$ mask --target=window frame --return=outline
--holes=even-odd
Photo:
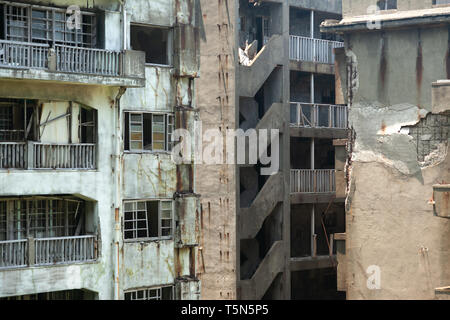
[[[122,231],[122,237],[124,242],[130,242],[153,241],[170,240],[174,239],[175,233],[175,205],[172,199],[165,198],[165,199],[126,200],[123,201],[123,208]],[[147,224],[147,237],[125,238],[125,232],[134,230],[132,229],[125,229],[125,223],[130,221],[125,219],[125,213],[130,211],[126,211],[125,208],[126,204],[131,203],[137,203],[141,202],[146,202],[146,212],[148,212],[148,202],[158,202],[158,237],[153,237],[149,236],[150,232],[149,218],[146,214]],[[162,203],[170,203],[171,216],[169,219],[165,218],[162,218]],[[162,227],[162,220],[170,220],[170,227]],[[162,230],[170,228],[170,235],[162,236]]]
[[[133,111],[125,110],[124,113],[123,144],[124,149],[124,153],[134,154],[149,153],[171,153],[174,145],[174,141],[172,141],[173,133],[175,129],[175,113],[171,112],[160,112],[138,111]],[[154,143],[154,127],[153,116],[155,115],[160,115],[164,116],[164,150],[157,149],[155,151],[153,147]],[[131,143],[138,140],[132,140],[132,127],[131,129],[132,123],[131,116],[132,114],[137,115],[135,114],[141,115],[142,137],[142,149],[132,149]],[[144,124],[144,114],[151,115],[151,123],[152,123],[150,135],[152,140],[151,143],[151,149],[149,150],[144,149],[145,145],[144,144],[145,129]],[[127,127],[128,125],[128,133],[126,133]],[[128,124],[126,123],[127,119],[128,114]],[[127,143],[128,145],[128,151],[126,148]],[[128,136],[128,142],[126,140]]]
[[[163,300],[162,297],[162,290],[166,288],[171,288],[171,299],[169,300],[176,300],[175,297],[175,287],[174,283],[169,285],[164,285],[149,287],[140,288],[129,290],[125,290],[124,293],[123,299],[126,300],[134,301],[143,300]],[[133,293],[136,297],[139,292],[143,293],[144,298],[135,298],[131,297],[131,299],[126,299],[126,295],[129,294],[133,297]],[[157,292],[156,298],[145,298],[148,297],[148,292],[156,290]]]
[[[2,1],[0,0],[0,4],[3,8],[4,32],[4,40],[16,41],[28,43],[43,43],[52,42],[55,44],[71,47],[77,47],[96,48],[98,44],[98,38],[97,34],[98,30],[98,16],[93,12],[81,10],[81,30],[77,29],[72,30],[68,30],[66,21],[69,16],[66,9],[55,7]],[[21,34],[15,35],[10,28],[22,30]],[[33,16],[33,12],[44,12],[44,17],[37,16]],[[45,37],[33,36],[34,32],[41,33],[45,33]],[[13,25],[10,21],[18,21],[21,25]],[[21,14],[14,14],[14,10],[20,10]],[[85,38],[91,40],[85,42]],[[61,14],[63,18],[61,21]]]

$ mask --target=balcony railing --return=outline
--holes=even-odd
[[[307,61],[323,63],[330,64],[334,64],[335,60],[335,56],[333,50],[335,48],[345,47],[343,42],[325,40],[306,37],[290,35],[290,59],[298,61]]]
[[[348,107],[345,105],[312,104],[307,103],[291,102],[291,126],[296,127],[326,128],[348,129]]]
[[[79,47],[72,47],[59,45],[55,45],[57,60],[57,71],[75,73],[98,74],[112,76],[118,76],[120,73],[120,52]]]
[[[96,144],[55,144],[33,143],[33,164],[32,168],[39,169],[96,169]]]
[[[4,40],[0,40],[0,67],[17,68],[34,68],[43,69],[68,73],[75,73],[110,76],[120,76],[123,72],[121,63],[124,63],[124,52],[80,47],[75,47],[60,45],[55,45],[53,49],[46,44],[19,42]],[[51,63],[53,55],[54,63]]]
[[[9,241],[0,241],[0,268],[17,267],[24,267],[28,265],[27,255],[28,249],[28,240],[11,240]]]
[[[312,169],[292,169],[290,179],[290,187],[291,193],[332,193],[336,192],[335,181],[335,170],[329,169],[314,170]]]
[[[0,40],[0,66],[4,66],[12,68],[38,68],[43,69],[48,67],[48,57],[49,45],[45,44],[31,43],[10,41]]]
[[[31,238],[23,240],[0,241],[0,268],[15,268],[31,266],[39,266],[59,264],[66,264],[95,261],[97,258],[97,239],[95,235],[88,235],[84,236],[59,237],[51,238]]]
[[[0,169],[65,169],[92,170],[96,169],[96,144],[51,144],[32,142],[4,142],[0,144]]]
[[[96,237],[89,235],[87,236],[65,237],[38,239],[35,240],[35,265],[48,265],[62,263],[72,263],[94,261],[96,258],[96,249],[95,247]]]

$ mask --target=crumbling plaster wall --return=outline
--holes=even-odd
[[[447,78],[446,63],[448,32],[446,28],[430,28],[354,34],[348,36],[346,46],[347,67],[339,66],[339,73],[347,71],[351,78],[341,77],[351,86],[344,85],[350,107],[349,122],[353,130],[352,153],[347,170],[350,175],[346,208],[346,217],[347,295],[347,299],[434,299],[434,288],[449,284],[450,276],[448,266],[450,252],[446,238],[450,225],[448,221],[434,217],[432,201],[434,184],[449,182],[450,177],[448,148],[428,163],[420,163],[417,152],[417,146],[408,128],[416,126],[432,111],[431,87],[433,82]],[[381,271],[381,287],[377,290],[368,290],[366,269],[373,265],[379,266]]]
[[[97,109],[99,121],[98,130],[98,149],[97,170],[92,171],[56,170],[10,170],[0,172],[0,196],[68,194],[75,194],[95,202],[99,225],[98,230],[101,234],[102,250],[99,254],[98,262],[65,266],[36,267],[19,270],[4,271],[0,272],[0,296],[22,295],[43,292],[84,288],[99,293],[99,299],[113,299],[113,268],[111,268],[111,244],[113,240],[113,232],[114,214],[112,208],[114,179],[113,181],[111,156],[114,152],[112,135],[114,137],[114,114],[115,106],[114,101],[119,89],[112,87],[54,84],[32,81],[0,81],[0,98],[19,98],[36,99],[46,101],[77,101],[83,104]]]

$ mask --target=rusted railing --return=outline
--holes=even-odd
[[[96,144],[55,144],[33,143],[33,168],[38,169],[96,169]]]
[[[329,169],[322,169],[318,170],[308,169],[292,169],[290,179],[290,187],[291,193],[332,193],[336,192],[335,181],[335,170]]]
[[[57,60],[57,70],[63,72],[94,74],[113,76],[118,76],[120,73],[120,52],[107,50],[65,46],[55,44]]]
[[[9,143],[0,142],[0,169],[7,169],[11,168],[24,169],[26,168],[27,158],[27,147],[25,142],[7,142]]]
[[[28,242],[25,238],[25,240],[20,240],[0,241],[0,268],[19,267],[23,267],[28,265],[27,257],[28,247]]]
[[[334,64],[335,56],[333,50],[335,48],[344,47],[344,42],[333,41],[318,39],[307,37],[298,36],[290,35],[290,59],[300,61],[307,61],[324,63],[329,64]]]
[[[55,238],[35,239],[35,265],[48,265],[62,263],[71,263],[92,261],[96,260],[96,247],[95,249],[96,236],[90,235],[85,236],[61,237]]]
[[[19,68],[48,68],[48,55],[49,45],[45,44],[21,42],[12,41],[0,40],[0,67]]]
[[[308,103],[290,102],[291,110],[291,126],[296,127],[328,128],[348,129],[348,107],[344,105],[312,104]]]

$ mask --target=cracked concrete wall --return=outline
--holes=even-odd
[[[449,284],[450,272],[447,266],[450,260],[450,248],[447,242],[450,221],[434,217],[432,201],[434,184],[448,183],[450,179],[450,155],[447,148],[439,149],[433,161],[427,163],[421,162],[416,131],[425,128],[433,131],[430,118],[435,118],[432,114],[432,83],[447,78],[448,29],[440,27],[417,29],[389,30],[366,33],[354,33],[346,35],[345,64],[343,57],[338,58],[340,79],[347,83],[341,84],[350,106],[349,122],[354,131],[351,143],[352,151],[347,170],[350,176],[346,206],[346,253],[347,263],[346,278],[348,299],[434,299],[436,288]],[[367,268],[374,265],[379,266],[381,271],[381,288],[374,290],[369,289]],[[438,126],[445,131],[445,126]]]

